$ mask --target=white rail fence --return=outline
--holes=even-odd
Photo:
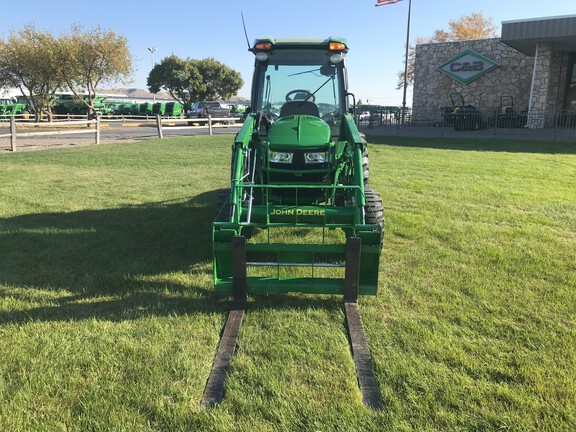
[[[159,139],[164,139],[164,131],[184,130],[193,127],[196,129],[208,129],[209,135],[213,135],[213,128],[224,127],[235,124],[236,118],[231,117],[221,118],[212,118],[209,114],[207,118],[166,119],[163,119],[160,115],[156,115],[156,122]],[[186,123],[186,126],[173,126],[173,124],[177,124],[179,123]],[[169,126],[164,126],[163,122],[169,123]],[[198,123],[198,126],[194,126],[194,123]],[[202,123],[207,123],[204,125],[199,125]]]
[[[213,118],[209,116],[206,118],[167,118],[156,115],[155,119],[149,116],[138,118],[113,118],[98,116],[94,119],[88,120],[85,118],[78,120],[43,122],[32,122],[28,120],[16,121],[18,116],[10,118],[9,133],[0,133],[0,138],[10,138],[10,150],[14,152],[17,148],[18,138],[45,136],[51,136],[81,134],[94,134],[94,143],[100,145],[101,123],[134,121],[140,124],[145,124],[155,120],[158,138],[163,139],[164,133],[177,130],[207,129],[209,135],[213,135],[214,128],[225,127],[236,124],[237,118],[232,117],[220,118]],[[58,128],[57,130],[35,131],[31,132],[27,131],[18,130],[17,126],[25,126],[27,129],[32,128]],[[80,128],[69,128],[77,125]],[[184,126],[177,126],[181,124]]]
[[[61,135],[84,134],[94,134],[94,140],[95,144],[100,144],[100,133],[101,129],[100,124],[100,118],[89,120],[61,121],[55,122],[47,122],[33,123],[33,126],[38,128],[61,127],[67,127],[64,129],[46,131],[24,132],[18,132],[15,118],[13,116],[10,120],[10,124],[9,133],[4,134],[0,134],[0,138],[9,137],[10,139],[10,148],[12,152],[16,151],[18,138],[41,136]],[[81,129],[69,129],[68,126],[85,126]]]

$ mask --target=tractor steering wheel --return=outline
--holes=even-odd
[[[314,94],[307,90],[301,89],[296,89],[291,91],[286,94],[285,99],[286,101],[303,100],[308,100],[314,102],[315,98]],[[300,97],[296,99],[295,97],[298,93]],[[294,95],[292,98],[290,96]]]

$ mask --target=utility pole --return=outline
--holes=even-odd
[[[149,52],[150,50],[151,56],[151,69],[153,69],[155,65],[154,57],[154,53],[158,50],[157,49],[156,47],[148,47]],[[156,95],[154,92],[153,97],[153,101],[155,104],[156,100]]]

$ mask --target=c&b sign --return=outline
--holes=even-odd
[[[468,84],[483,75],[499,66],[499,65],[487,58],[472,50],[465,50],[438,67],[439,69],[454,79],[464,84]]]

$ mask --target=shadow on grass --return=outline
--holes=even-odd
[[[472,139],[460,138],[434,138],[412,137],[400,137],[373,135],[367,133],[366,138],[369,144],[382,144],[399,147],[428,148],[435,149],[473,151],[499,152],[522,153],[555,154],[576,154],[576,142],[546,141],[526,141],[502,139],[484,139],[476,138]]]
[[[0,219],[0,284],[6,286],[0,293],[0,297],[8,298],[15,306],[0,313],[0,323],[36,321],[80,320],[94,318],[116,321],[154,315],[205,313],[226,313],[231,304],[231,297],[212,291],[211,225],[215,212],[216,190],[193,197],[189,202],[163,202],[131,207],[66,213],[34,214]],[[321,308],[329,310],[341,307],[338,296],[262,296],[255,297],[248,308],[297,309]]]
[[[190,201],[174,203],[164,202],[124,208],[66,213],[36,214],[0,219],[0,283],[6,286],[0,296],[10,297],[13,304],[40,304],[44,306],[1,312],[0,322],[18,322],[34,320],[73,320],[93,317],[114,320],[130,319],[146,315],[182,314],[200,311],[211,312],[224,312],[227,308],[226,298],[215,294],[209,282],[199,283],[190,275],[191,271],[205,281],[211,281],[211,223],[215,212],[216,190],[193,197]]]

